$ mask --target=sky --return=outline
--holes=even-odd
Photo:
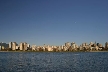
[[[64,43],[69,42],[74,42],[79,45],[86,42],[88,43],[93,42],[98,42],[102,44],[105,44],[105,42],[108,42],[108,0],[0,0],[0,42],[7,42],[5,43],[13,42],[17,42],[18,44],[21,42],[26,42],[32,45],[34,44],[39,45],[47,44],[52,45],[64,45]]]

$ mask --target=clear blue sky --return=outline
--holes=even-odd
[[[108,41],[108,0],[0,0],[0,40],[1,42],[5,42],[7,43],[11,41],[15,41],[18,43],[22,42],[26,42],[30,44],[42,45],[44,44],[57,45],[61,45],[65,43],[66,42],[76,42],[78,45],[84,42],[90,43],[91,41],[94,42],[96,41],[103,44]]]

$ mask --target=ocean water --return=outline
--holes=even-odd
[[[108,72],[108,52],[0,52],[0,72]]]

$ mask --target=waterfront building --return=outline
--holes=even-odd
[[[96,49],[96,47],[90,47],[91,52],[92,51],[95,51]]]
[[[72,48],[76,48],[76,46],[75,42],[72,42],[71,44]]]
[[[2,48],[2,42],[0,42],[1,50]]]
[[[105,43],[105,48],[107,48],[108,50],[108,42]]]
[[[51,46],[47,45],[47,49],[48,48]]]
[[[63,49],[63,45],[61,45],[61,49]]]
[[[1,41],[0,46],[4,46],[4,48],[8,48],[9,46],[10,45],[3,42],[2,43]]]
[[[13,49],[12,48],[12,42],[9,42],[9,48]]]
[[[30,44],[27,44],[27,47],[30,48]]]
[[[82,43],[82,47],[85,47],[86,46],[85,43]]]
[[[21,41],[20,46],[20,47],[21,52],[24,48],[24,45]]]
[[[32,51],[36,51],[36,45],[32,45]],[[39,46],[38,48],[40,48]]]
[[[68,49],[67,45],[66,47],[65,45],[63,48],[63,51],[67,51]]]
[[[50,47],[48,47],[48,51],[52,51],[54,50]]]
[[[93,42],[90,42],[90,46],[93,47]]]
[[[33,49],[31,50],[35,51],[39,51],[39,48],[41,47],[34,45],[32,45],[32,47]]]
[[[51,48],[54,48],[54,46],[51,46]]]
[[[2,46],[2,50],[6,49],[4,48],[6,47]]]
[[[103,49],[101,47],[100,49],[97,45],[96,47],[96,51],[101,50]]]
[[[2,48],[2,46],[0,46],[0,51]]]
[[[45,51],[45,47],[44,46],[42,47],[43,51]]]
[[[20,48],[18,47],[20,46],[16,46],[16,49]]]
[[[57,48],[57,46],[54,46],[54,48]]]
[[[86,45],[85,47],[88,52],[89,50],[89,45]]]
[[[16,50],[16,42],[13,42],[12,45],[12,50]]]
[[[23,51],[29,50],[30,49],[30,50],[41,51],[75,51],[79,50],[83,51],[81,50],[87,51],[91,51],[89,50],[96,51],[101,50],[99,51],[104,50],[108,50],[108,42],[105,43],[105,49],[102,44],[98,43],[95,42],[95,43],[90,42],[90,44],[84,43],[82,43],[79,47],[76,43],[75,45],[75,42],[70,43],[68,42],[65,43],[65,45],[57,46],[55,46],[51,45],[53,46],[43,44],[45,45],[41,46],[32,45],[31,49],[30,46],[31,45],[25,42],[23,43],[21,42],[18,47],[16,42],[9,42],[9,44],[3,43],[4,42],[0,43],[0,50],[2,50],[2,49],[10,51],[11,50],[19,50],[19,49]],[[7,47],[8,45],[8,49]]]
[[[27,44],[28,43],[24,42],[24,47],[23,51],[26,51],[27,49]]]
[[[75,48],[78,48],[78,46],[79,45],[75,44]]]
[[[95,48],[97,46],[96,41],[95,42],[93,45]]]
[[[84,49],[81,44],[79,47],[80,52],[81,51],[85,50]]]
[[[93,45],[93,42],[90,42],[90,45]]]
[[[2,41],[0,44],[0,50],[2,50]]]
[[[97,43],[98,48],[99,47],[99,43]]]
[[[69,48],[71,46],[69,42],[65,43],[65,46]]]
[[[61,46],[58,46],[57,50],[58,48],[58,51],[61,51],[62,50]]]
[[[98,48],[99,47],[103,47],[102,44],[99,44]]]

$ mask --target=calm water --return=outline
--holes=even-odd
[[[106,52],[91,52],[93,53],[87,52],[83,53],[77,52],[74,53],[70,52],[0,52],[0,72],[108,72],[108,53]]]

